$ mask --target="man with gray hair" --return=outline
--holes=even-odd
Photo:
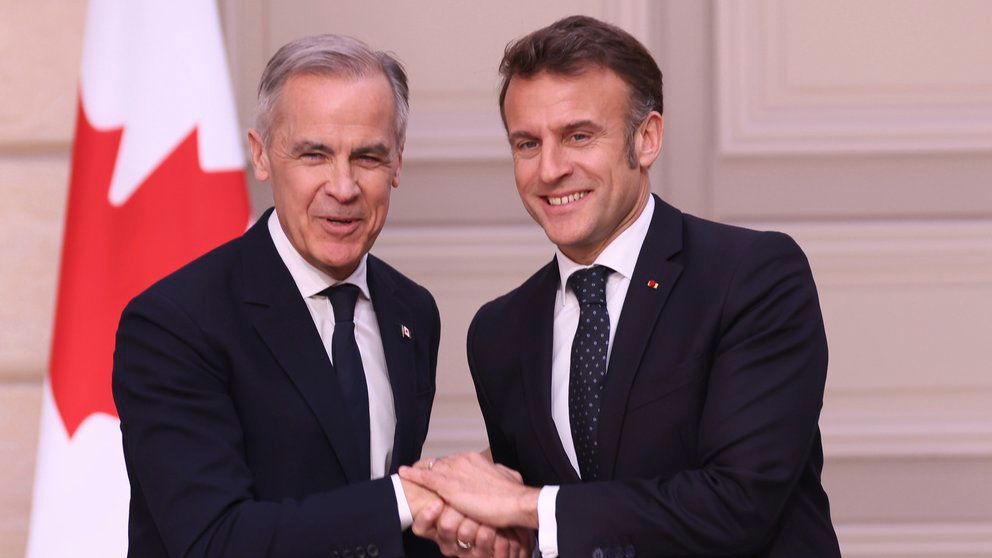
[[[414,515],[429,505],[440,506],[435,495],[398,477],[395,470],[419,459],[431,412],[440,328],[438,309],[429,292],[368,253],[385,222],[391,189],[398,187],[408,107],[407,75],[398,61],[351,38],[323,35],[287,43],[270,59],[260,82],[256,126],[248,135],[255,177],[271,183],[275,206],[244,234],[173,273],[132,300],[121,317],[114,356],[113,393],[121,421],[124,451],[131,487],[129,557],[437,556],[437,547],[406,532]]]

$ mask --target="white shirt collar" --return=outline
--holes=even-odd
[[[564,298],[568,278],[576,271],[598,265],[605,265],[628,280],[632,277],[640,250],[649,229],[655,204],[653,195],[649,195],[647,202],[641,213],[633,223],[612,241],[608,244],[591,265],[578,264],[566,256],[560,249],[556,248],[556,255],[560,276],[560,294]]]
[[[367,260],[368,254],[364,254],[354,272],[341,282],[307,262],[291,243],[278,220],[277,214],[274,209],[267,222],[269,232],[279,256],[287,267],[299,291],[304,298],[308,298],[318,294],[322,291],[331,286],[342,283],[349,283],[358,286],[362,294],[366,299],[371,300],[367,279]]]

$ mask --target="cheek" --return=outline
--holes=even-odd
[[[532,187],[535,170],[537,167],[533,159],[521,159],[519,158],[514,160],[514,177],[516,184],[519,193],[523,194]]]
[[[369,183],[367,187],[363,189],[363,196],[368,209],[369,213],[374,216],[377,223],[384,221],[389,208],[390,196],[392,189],[391,180],[384,180],[381,176],[373,183]]]

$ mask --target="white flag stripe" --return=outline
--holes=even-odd
[[[80,557],[125,557],[127,548],[127,513],[129,494],[125,465],[121,448],[119,422],[116,418],[101,414],[92,415],[83,422],[70,441],[56,409],[50,386],[46,381],[44,389],[40,438],[27,552],[27,558]]]
[[[81,91],[84,107],[92,123],[99,129],[124,127],[119,156],[110,187],[109,200],[115,206],[123,205],[152,170],[196,127],[199,131],[200,163],[204,170],[213,171],[244,168],[244,152],[239,141],[230,139],[240,137],[228,76],[225,51],[219,32],[219,17],[214,3],[200,0],[174,0],[167,2],[116,0],[92,0],[88,15],[81,76]]]
[[[89,122],[100,130],[124,128],[112,180],[106,198],[113,206],[121,206],[156,168],[194,129],[198,130],[199,162],[204,171],[243,171],[244,159],[216,6],[212,0],[172,0],[165,2],[142,0],[91,0],[87,16],[80,83],[81,102]],[[119,420],[103,413],[88,416],[70,438],[56,406],[50,383],[46,380],[27,553],[27,558],[90,558],[125,557],[127,547],[129,488],[122,450]],[[74,278],[62,277],[68,285]],[[109,265],[99,260],[95,266]]]

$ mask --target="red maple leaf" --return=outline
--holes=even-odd
[[[124,128],[100,132],[91,125],[80,100],[78,113],[50,368],[51,385],[57,408],[70,438],[88,415],[101,412],[117,417],[111,391],[112,355],[117,324],[125,303],[152,283],[217,245],[242,233],[248,224],[249,208],[243,171],[207,172],[199,166],[197,129],[193,130],[156,168],[121,207],[112,207],[107,196]]]

